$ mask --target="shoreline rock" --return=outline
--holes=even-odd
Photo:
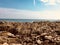
[[[0,44],[2,45],[59,45],[60,43],[60,22],[51,22],[47,21],[39,22],[31,22],[33,23],[27,22],[12,22],[0,21]],[[44,43],[45,43],[46,44],[44,44]]]

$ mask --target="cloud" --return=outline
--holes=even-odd
[[[57,3],[60,3],[60,0],[56,0]]]
[[[51,10],[39,11],[34,11],[24,10],[20,10],[7,8],[0,8],[0,18],[4,18],[15,19],[60,19],[60,10]]]
[[[60,3],[60,0],[39,0],[44,3],[46,4],[44,5],[58,5],[56,4]]]
[[[26,10],[22,10],[14,9],[4,8],[0,8],[0,18],[10,18],[14,19],[12,18],[19,19],[30,19],[35,18],[35,19],[40,17],[36,15],[38,14],[38,12]]]
[[[47,0],[41,0],[41,1],[46,3],[47,2],[49,1]]]
[[[49,0],[48,5],[56,5],[56,1],[54,0]]]

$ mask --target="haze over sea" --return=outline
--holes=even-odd
[[[42,19],[0,19],[0,21],[4,21],[15,22],[34,22],[38,21],[36,22],[43,21],[52,21],[50,22],[56,21],[60,21],[60,20],[56,20],[50,19],[52,20]]]

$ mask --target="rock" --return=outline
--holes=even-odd
[[[56,31],[55,31],[59,36],[60,34],[60,30]]]
[[[47,33],[42,33],[41,36],[43,36],[47,35]]]
[[[11,44],[12,45],[23,45],[21,44],[13,44],[15,43]]]
[[[7,38],[8,41],[6,42],[11,43],[20,43],[19,40],[20,39],[14,38]]]
[[[14,36],[15,38],[15,35],[11,33],[7,33],[8,36],[13,38]]]
[[[0,42],[1,44],[5,42],[7,42],[7,38],[3,36],[0,36]]]
[[[7,22],[3,21],[1,22],[0,23],[0,43],[3,45],[11,45],[9,44],[13,45],[51,45],[49,44],[53,45],[58,45],[60,42],[60,22],[51,22],[47,21],[49,22],[46,21],[34,22],[31,23],[29,22]],[[13,43],[14,44],[12,44],[12,43]],[[19,44],[20,43],[22,44]],[[45,44],[45,43],[46,43],[47,44]],[[55,43],[56,44],[54,44],[54,43]]]
[[[8,43],[4,43],[3,45],[10,45]]]
[[[35,41],[39,44],[43,43],[41,42],[43,41],[37,40]]]
[[[0,32],[0,36],[10,37],[8,36],[12,37],[15,37],[14,34],[11,33],[6,31],[2,31]]]
[[[0,24],[5,24],[5,22],[4,21],[0,21]]]
[[[54,37],[51,36],[45,36],[45,38],[50,40]]]
[[[54,37],[54,42],[59,43],[60,43],[60,37],[56,37],[55,39]]]
[[[12,28],[8,31],[11,33],[15,35],[18,33],[17,29],[16,28]]]
[[[49,40],[46,40],[44,41],[49,43]]]

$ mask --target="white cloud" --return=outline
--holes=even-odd
[[[0,8],[0,18],[10,18],[14,19],[12,18],[17,19],[60,19],[60,10],[51,10],[39,11],[35,11],[23,10],[12,9],[6,8]]]
[[[28,19],[33,18],[39,18],[39,16],[37,16],[38,12],[31,11],[25,10],[20,10],[14,9],[4,8],[0,8],[0,18],[16,18],[25,19],[23,18],[27,19],[28,17]]]
[[[47,0],[41,0],[41,1],[46,3],[47,2],[49,1]]]
[[[60,0],[56,0],[57,3],[60,3]]]
[[[39,0],[42,1],[44,3],[46,4],[44,5],[58,5],[56,4],[60,3],[60,0]]]
[[[49,0],[48,5],[56,5],[56,1],[54,0]]]

